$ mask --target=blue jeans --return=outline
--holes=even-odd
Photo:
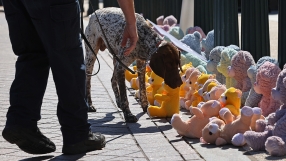
[[[9,28],[10,39],[14,53],[18,56],[15,67],[16,67],[15,78],[10,89],[10,106],[7,115],[6,127],[19,126],[26,128],[33,129],[37,128],[37,123],[41,118],[40,112],[44,94],[45,92],[50,69],[51,69],[57,92],[58,97],[57,114],[63,136],[64,144],[73,144],[85,140],[88,136],[90,125],[87,121],[87,115],[88,107],[85,94],[85,67],[81,41],[79,33],[80,29],[80,8],[77,0],[39,0],[35,1],[27,0],[3,0],[4,9]]]

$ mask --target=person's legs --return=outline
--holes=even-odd
[[[65,153],[70,153],[69,149],[73,150],[73,148],[65,148],[79,143],[84,142],[88,139],[96,142],[89,143],[86,148],[78,146],[77,151],[71,152],[71,154],[78,153],[101,148],[105,146],[105,140],[103,135],[97,133],[97,137],[91,137],[90,129],[90,125],[87,121],[87,117],[88,105],[86,101],[85,82],[85,68],[82,45],[79,33],[80,29],[80,10],[78,0],[61,0],[63,1],[54,0],[50,1],[42,0],[37,3],[28,0],[23,2],[29,14],[32,18],[32,21],[41,39],[48,54],[50,64],[57,91],[59,102],[58,101],[57,113],[63,136],[63,148],[66,149]],[[88,148],[88,146],[93,146],[92,148]]]
[[[49,64],[51,67],[57,91],[59,101],[58,104],[57,112],[63,136],[64,148],[67,147],[65,153],[73,154],[101,148],[105,146],[105,141],[104,136],[97,134],[97,137],[90,133],[90,125],[87,121],[87,114],[88,106],[85,99],[85,67],[83,59],[83,53],[79,33],[79,3],[75,0],[64,0],[60,1],[56,0],[50,1],[43,0],[39,1],[19,0],[14,1],[22,1],[34,26],[47,53]],[[79,149],[73,150],[75,144],[80,144]],[[34,121],[37,122],[39,118]],[[25,115],[24,118],[28,118]]]
[[[37,154],[49,153],[50,152],[55,151],[55,145],[47,138],[41,134],[37,127],[37,121],[41,119],[40,113],[43,97],[46,87],[50,67],[48,58],[38,35],[32,23],[28,14],[25,10],[23,5],[17,1],[4,0],[5,14],[8,23],[10,39],[14,53],[18,56],[15,67],[16,69],[15,78],[10,89],[10,106],[7,113],[7,119],[5,127],[2,134],[5,139],[11,143],[16,144],[24,151],[28,153]]]

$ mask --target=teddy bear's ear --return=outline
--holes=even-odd
[[[236,89],[235,93],[236,91],[238,98],[241,98],[242,97],[242,93],[241,90],[237,89]]]
[[[244,64],[246,63],[247,59],[246,58],[246,54],[244,52],[246,51],[240,51],[241,53],[241,57],[237,57],[240,62]]]

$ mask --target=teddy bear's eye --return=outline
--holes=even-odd
[[[191,80],[189,83],[190,84],[192,84]]]
[[[150,80],[153,82],[154,82],[154,79]]]
[[[214,133],[210,132],[209,131],[209,135],[212,135]]]
[[[211,59],[212,62],[214,59]]]
[[[210,97],[210,93],[208,93],[208,97]]]
[[[186,78],[186,75],[182,76],[185,78]]]
[[[225,100],[227,100],[227,96],[225,96]]]

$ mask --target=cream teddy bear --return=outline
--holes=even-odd
[[[247,71],[251,65],[255,65],[255,62],[251,54],[247,51],[239,51],[238,53],[233,56],[231,60],[231,64],[228,68],[228,74],[229,76],[234,78],[237,82],[235,88],[237,88],[241,90],[242,92],[242,97],[241,101],[242,105],[244,105],[252,85],[250,79],[247,74]]]
[[[195,87],[189,90],[193,90],[194,91],[190,100],[187,100],[185,103],[185,107],[186,109],[190,109],[190,107],[196,107],[199,103],[203,101],[203,97],[199,95],[198,91],[202,86],[203,88],[204,83],[209,79],[215,79],[215,75],[202,73],[201,74],[197,79],[195,83]]]
[[[212,100],[219,100],[219,99],[223,93],[227,90],[225,85],[217,85],[213,87],[213,89],[212,87],[210,91],[205,94],[204,99],[205,101]]]
[[[182,136],[185,136],[191,138],[200,138],[202,135],[202,130],[207,123],[208,125],[209,119],[209,118],[213,117],[217,117],[219,115],[219,111],[221,108],[221,106],[219,102],[215,100],[211,100],[207,102],[202,104],[200,108],[194,107],[192,110],[193,114],[195,115],[186,121],[184,121],[181,119],[179,114],[174,114],[171,120],[171,124],[174,129]]]
[[[243,136],[243,133],[250,130],[251,122],[252,118],[254,114],[259,115],[261,115],[261,109],[259,108],[253,108],[246,106],[244,106],[241,110],[241,115],[238,119],[234,120],[232,115],[228,108],[223,108],[219,111],[220,117],[224,120],[225,124],[224,123],[216,124],[215,122],[211,121],[203,128],[202,132],[202,136],[200,140],[201,142],[206,143],[215,144],[219,146],[227,144],[231,144],[231,143],[236,146],[242,146],[246,143]]]
[[[236,80],[228,75],[228,66],[232,65],[231,64],[231,60],[234,55],[237,54],[237,51],[233,49],[229,48],[225,48],[222,52],[221,54],[221,58],[219,64],[218,63],[217,68],[218,72],[219,72],[223,75],[224,75],[226,82],[225,80],[226,88],[234,87],[236,84]]]
[[[281,104],[279,100],[276,100],[271,97],[271,91],[276,85],[276,81],[278,76],[281,71],[281,70],[279,67],[272,63],[267,61],[259,68],[257,73],[256,80],[253,87],[255,91],[257,94],[261,94],[263,95],[258,105],[262,110],[262,112],[263,116],[267,117],[270,113],[274,112],[279,108]]]
[[[188,79],[187,78],[185,88],[188,88],[188,90],[186,94],[184,99],[180,99],[180,106],[183,108],[189,108],[185,106],[185,102],[188,100],[190,100],[193,94],[196,90],[194,89],[196,89],[196,85],[195,84],[197,80],[197,79],[201,74],[201,72],[197,69],[195,68],[192,72]]]
[[[257,132],[251,131],[247,132],[244,134],[244,138],[249,146],[255,151],[262,150],[266,150],[270,155],[275,156],[282,156],[286,155],[286,99],[286,73],[285,64],[283,69],[278,76],[276,83],[276,87],[272,89],[272,93],[271,94],[274,99],[279,100],[280,100],[282,104],[279,109],[274,113],[272,113],[266,118],[267,122],[266,124],[266,121],[257,121],[257,126],[261,129],[259,130],[263,132]],[[265,125],[267,125],[267,123],[270,124],[270,127]],[[261,127],[258,126],[263,126]]]
[[[205,94],[211,90],[211,88],[217,85],[221,85],[221,83],[217,81],[218,80],[214,78],[216,78],[216,75],[212,75],[215,77],[211,79],[211,78],[207,80],[201,88],[199,88],[198,92],[200,96],[202,96],[204,99]]]
[[[190,89],[189,88],[185,88],[186,83],[185,82],[194,69],[192,65],[192,63],[189,63],[182,66],[182,71],[179,72],[180,75],[183,83],[180,87],[180,97],[185,97],[186,92]]]

